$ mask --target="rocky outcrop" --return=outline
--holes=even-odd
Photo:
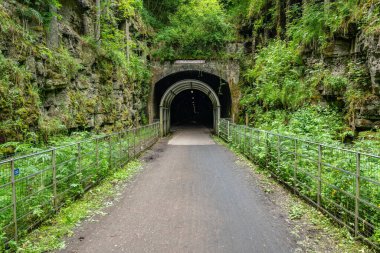
[[[319,85],[318,89],[323,99],[327,101],[336,100],[340,100],[345,102],[347,107],[354,107],[346,109],[352,113],[349,123],[354,130],[368,130],[380,127],[380,36],[357,31],[350,34],[336,34],[334,39],[321,55],[313,56],[310,54],[305,54],[305,61],[310,69],[319,62],[323,62],[323,66],[332,76],[344,78],[348,80],[347,87],[337,90],[327,86]],[[351,73],[350,64],[360,65],[361,73]],[[350,98],[349,92],[354,88],[361,95]],[[351,79],[350,75],[355,75]]]
[[[359,129],[363,129],[380,128],[380,35],[374,34],[367,34],[363,33],[359,35],[358,47],[368,69],[369,75],[369,83],[363,84],[366,88],[368,94],[365,100],[355,108],[356,115],[355,126]]]
[[[0,141],[24,140],[27,130],[37,133],[43,129],[41,123],[58,122],[68,130],[82,129],[119,130],[141,122],[146,112],[146,95],[149,85],[149,71],[143,59],[138,60],[136,55],[134,64],[135,68],[118,61],[123,53],[117,48],[113,49],[100,45],[94,39],[96,18],[94,1],[82,0],[65,0],[60,2],[61,6],[57,11],[58,18],[54,27],[46,28],[40,21],[25,15],[21,10],[33,10],[34,6],[30,6],[21,1],[4,1],[0,5],[0,55],[14,64],[15,68],[22,72],[25,77],[13,87],[9,87],[10,92],[16,89],[22,89],[26,86],[31,86],[38,94],[35,106],[39,108],[34,116],[37,120],[30,122],[23,118],[21,124],[25,124],[25,133],[15,129],[13,134],[5,124],[0,124]],[[136,50],[146,57],[147,53],[142,40],[142,20],[131,16],[130,34],[132,43],[137,45]],[[11,110],[4,110],[0,102],[0,121],[10,117]],[[11,98],[4,96],[4,104],[14,104]],[[111,28],[125,32],[116,22]],[[107,15],[118,15],[117,11],[110,8]],[[56,41],[53,45],[49,42],[50,32]],[[20,108],[29,106],[25,103],[16,102]],[[0,81],[7,77],[0,75]],[[6,89],[0,82],[1,88]],[[45,9],[40,12],[49,10]]]

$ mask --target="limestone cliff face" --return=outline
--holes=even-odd
[[[113,1],[109,1],[110,6],[103,6],[98,13],[94,1],[84,0],[63,0],[60,7],[28,5],[22,1],[0,0],[0,137],[0,143],[7,141],[33,140],[42,137],[46,139],[50,134],[78,129],[118,130],[142,122],[145,113],[150,74],[146,62],[147,51],[143,37],[147,34],[146,29],[138,14],[132,15],[126,19],[121,17]],[[99,41],[96,40],[97,22],[102,22],[100,27],[102,35]],[[97,12],[102,19],[98,20]]]
[[[375,126],[380,127],[380,34],[375,34],[368,36],[363,35],[361,40],[359,43],[361,50],[360,51],[365,59],[366,66],[368,67],[370,78],[370,85],[368,85],[368,89],[371,95],[364,101],[363,105],[356,107],[356,112],[357,118],[354,125],[361,126],[373,127]]]
[[[326,100],[342,100],[352,112],[349,112],[349,123],[353,129],[362,130],[376,128],[380,127],[380,35],[372,34],[367,34],[356,30],[355,32],[346,34],[336,34],[330,46],[324,50],[323,54],[316,57],[308,55],[304,56],[310,68],[313,61],[322,61],[326,68],[330,69],[333,75],[351,78],[357,81],[356,88],[362,95],[348,99],[350,89],[346,88],[336,92],[332,91],[327,87],[320,87],[321,96]]]
[[[341,1],[339,5],[332,5],[335,1],[311,1],[293,0],[281,1],[269,0],[253,6],[248,19],[243,19],[240,25],[240,33],[244,39],[247,51],[254,55],[273,40],[282,40],[290,43],[295,42],[299,47],[304,62],[305,72],[305,78],[310,77],[312,71],[313,78],[321,82],[317,85],[318,97],[318,102],[327,103],[335,103],[346,113],[348,122],[352,129],[359,131],[380,128],[380,34],[378,18],[380,11],[378,4],[372,1],[359,1],[350,5],[340,6],[347,1]],[[331,79],[338,78],[347,82],[343,85],[338,84],[335,88],[330,80],[323,81],[327,76]],[[352,15],[345,16],[341,13],[351,13]],[[351,9],[340,10],[351,5]],[[325,17],[324,15],[332,16],[332,19]],[[338,25],[335,20],[340,20]],[[314,37],[309,37],[315,32]]]

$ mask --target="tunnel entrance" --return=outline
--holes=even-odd
[[[217,132],[218,123],[220,118],[220,113],[221,105],[219,99],[217,95],[210,86],[203,82],[190,79],[192,80],[186,80],[180,81],[174,84],[168,88],[162,97],[160,104],[160,121],[161,135],[164,136],[169,133],[172,121],[172,107],[173,101],[179,94],[179,98],[186,96],[187,97],[185,101],[189,101],[188,97],[184,91],[188,91],[195,93],[195,91],[201,92],[209,98],[212,104],[212,125],[215,132]],[[193,109],[193,114],[187,106],[188,114],[182,113],[183,116],[190,116],[190,118],[198,118],[195,102],[193,103],[191,102]],[[191,96],[190,99],[195,101],[195,96]],[[177,109],[177,116],[180,112]],[[180,95],[181,93],[184,95]]]
[[[205,126],[217,132],[217,125],[220,117],[229,118],[231,114],[231,95],[228,83],[217,75],[199,71],[186,70],[169,75],[159,80],[154,86],[154,91],[152,94],[152,113],[153,119],[159,120],[161,124],[161,134],[165,135],[169,132],[171,127],[183,124],[195,124]]]
[[[190,125],[195,124],[205,126],[208,128],[213,128],[213,106],[211,101],[207,95],[197,90],[186,90],[177,95],[174,99],[171,106],[171,126],[186,125]]]

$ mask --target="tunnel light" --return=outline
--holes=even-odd
[[[194,93],[193,89],[192,91],[191,89],[191,93]]]

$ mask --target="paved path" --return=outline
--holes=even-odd
[[[229,252],[255,252],[259,253],[272,252],[276,253],[293,251],[294,242],[283,217],[256,184],[254,178],[248,169],[236,163],[236,157],[224,147],[214,143],[208,130],[203,128],[184,128],[179,130],[169,140],[163,140],[154,146],[152,151],[145,157],[147,161],[143,172],[126,189],[121,200],[114,206],[106,210],[108,214],[98,218],[99,222],[85,222],[67,242],[68,246],[63,252],[87,252],[91,253],[120,252]]]

